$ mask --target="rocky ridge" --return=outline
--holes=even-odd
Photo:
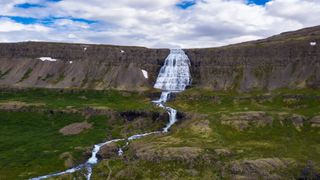
[[[169,53],[169,49],[151,49],[140,47],[129,47],[105,45],[77,44],[38,42],[24,42],[20,43],[0,43],[0,87],[28,87],[61,88],[113,89],[142,91],[150,89],[153,85],[159,70],[163,63],[165,58]],[[198,87],[215,90],[238,90],[242,91],[261,90],[270,90],[280,88],[320,88],[320,25],[292,32],[285,33],[262,40],[255,41],[214,48],[190,49],[185,50],[191,61],[192,85]],[[55,60],[40,60],[41,57],[49,57]],[[144,76],[142,70],[148,71],[148,79]]]

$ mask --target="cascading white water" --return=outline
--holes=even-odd
[[[169,55],[165,60],[164,64],[161,68],[158,77],[154,86],[154,88],[160,89],[165,91],[176,92],[183,91],[190,83],[190,71],[189,69],[190,61],[189,59],[182,49],[171,49]]]
[[[162,66],[155,84],[154,86],[155,88],[163,90],[159,99],[152,102],[167,110],[169,117],[169,121],[162,131],[149,132],[147,133],[133,135],[125,139],[115,139],[98,144],[94,145],[91,156],[86,163],[80,165],[62,172],[47,175],[34,178],[30,180],[39,180],[62,175],[69,174],[85,169],[87,170],[87,180],[91,180],[92,170],[93,166],[98,163],[97,153],[99,152],[102,146],[115,142],[122,141],[127,141],[125,145],[127,147],[130,141],[144,137],[153,134],[163,133],[167,133],[173,124],[177,121],[176,117],[177,111],[170,107],[165,106],[165,104],[168,100],[170,98],[170,94],[183,91],[190,83],[190,71],[189,69],[190,61],[184,51],[180,49],[171,49],[169,54],[165,61],[164,65]],[[117,155],[122,156],[123,152],[123,148],[120,148]]]
[[[153,101],[155,103],[159,106],[166,109],[169,115],[169,122],[163,130],[163,132],[167,132],[170,128],[176,121],[176,116],[177,112],[174,108],[167,107],[164,105],[170,97],[170,93],[180,92],[184,90],[189,84],[190,86],[191,78],[189,67],[190,65],[190,61],[188,57],[182,49],[171,49],[169,54],[160,70],[158,77],[154,86],[154,88],[163,90],[159,100]]]

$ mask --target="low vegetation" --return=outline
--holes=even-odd
[[[33,70],[32,68],[28,68],[28,69],[23,76],[19,81],[20,82],[24,81],[24,80],[28,79]]]
[[[168,104],[180,111],[179,120],[167,134],[152,135],[132,142],[124,150],[124,155],[119,157],[116,152],[112,151],[107,153],[110,158],[103,159],[94,169],[93,179],[104,179],[109,176],[113,179],[226,179],[236,178],[275,179],[320,178],[320,128],[313,125],[311,119],[320,115],[320,92],[315,90],[294,90],[282,89],[270,92],[253,92],[249,93],[227,92],[215,92],[207,90],[191,88],[175,96]],[[136,124],[146,121],[137,119],[130,121],[115,119],[110,116],[97,116],[85,117],[79,114],[40,112],[10,112],[2,111],[0,115],[0,148],[1,168],[0,175],[5,175],[9,178],[23,179],[64,169],[69,155],[61,159],[61,154],[68,152],[72,155],[73,162],[77,164],[87,158],[83,154],[94,144],[109,138],[124,137],[136,130],[142,129]],[[49,109],[63,110],[71,106],[76,109],[87,107],[104,107],[119,112],[134,110],[161,111],[155,107],[145,95],[130,92],[110,91],[58,91],[38,89],[34,89],[20,92],[3,91],[0,96],[0,102],[20,101],[26,103],[42,103]],[[65,136],[58,131],[71,123],[86,122],[93,125],[79,134]],[[59,179],[84,178],[83,171],[73,174],[55,178]],[[147,123],[144,131],[158,129],[165,124],[157,123]]]
[[[152,103],[150,99],[135,92],[123,92],[112,90],[105,91],[85,90],[72,90],[38,89],[31,89],[15,91],[9,90],[0,90],[0,102],[18,101],[28,103],[38,103],[45,104],[45,107],[50,108],[58,109],[73,108],[83,108],[88,107],[107,108],[121,111],[122,110],[150,110],[155,108]]]
[[[66,91],[41,89],[7,90],[2,89],[0,95],[0,179],[24,179],[55,172],[63,170],[71,166],[83,163],[89,156],[94,144],[115,138],[124,138],[136,133],[141,133],[158,130],[167,122],[164,121],[153,121],[151,115],[161,111],[153,105],[148,98],[133,92],[103,91]],[[151,114],[143,117],[137,117],[137,120],[130,122],[120,114],[128,111],[145,112]],[[70,129],[73,124],[80,124],[84,122],[88,123],[91,128],[85,128],[77,133],[65,132],[65,130]],[[104,111],[101,115],[93,113],[91,114],[85,110],[89,108]]]

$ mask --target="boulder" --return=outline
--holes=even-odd
[[[70,168],[74,166],[74,160],[72,154],[69,152],[66,152],[62,153],[59,157],[59,159],[63,159],[64,161],[64,165],[66,168]]]
[[[102,158],[103,159],[107,159],[112,157],[117,156],[118,150],[119,149],[117,144],[115,143],[109,143],[111,144],[107,144],[101,147],[99,152],[97,153],[98,157]]]
[[[310,120],[311,126],[314,127],[320,127],[320,115],[318,116],[316,116],[311,119]]]

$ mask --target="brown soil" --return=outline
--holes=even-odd
[[[19,101],[9,101],[7,102],[0,102],[0,109],[3,110],[15,110],[20,109],[24,107],[33,106],[43,106],[46,104],[42,103],[27,103]]]
[[[74,123],[70,124],[66,126],[59,130],[59,132],[63,134],[64,135],[74,135],[79,134],[87,129],[90,129],[92,126],[93,125],[89,123],[85,121],[86,122]]]

